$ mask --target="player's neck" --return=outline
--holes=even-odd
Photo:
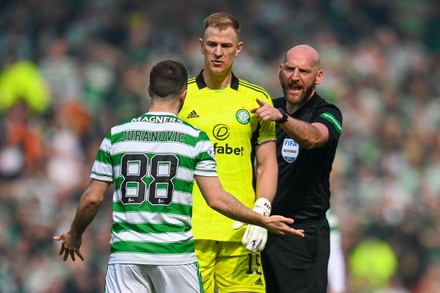
[[[232,72],[230,72],[223,74],[218,74],[216,75],[211,73],[206,70],[204,70],[203,75],[204,80],[207,86],[211,89],[223,89],[229,87],[232,79]]]
[[[178,114],[179,108],[179,104],[175,103],[171,103],[167,102],[168,103],[163,102],[161,103],[152,101],[149,109],[148,112],[163,112],[170,113],[176,115]]]

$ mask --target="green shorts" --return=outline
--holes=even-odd
[[[225,242],[209,240],[195,240],[196,256],[200,266],[200,272],[202,276],[202,280],[204,287],[206,293],[214,293],[216,287],[220,293],[246,291],[247,292],[265,292],[265,281],[262,268],[260,252],[253,253],[247,250],[241,242]]]

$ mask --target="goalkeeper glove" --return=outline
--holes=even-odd
[[[259,226],[253,225],[248,225],[246,230],[243,236],[242,241],[243,245],[246,245],[246,249],[253,252],[258,251],[256,250],[262,251],[266,245],[267,239],[267,230]],[[254,205],[253,210],[259,214],[265,216],[270,216],[271,210],[271,203],[265,198],[259,198]],[[232,226],[233,229],[238,229],[245,225],[243,222],[237,221]]]

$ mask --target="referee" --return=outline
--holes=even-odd
[[[327,293],[327,271],[330,249],[330,231],[326,213],[330,206],[330,193],[329,178],[342,128],[342,113],[336,106],[327,102],[316,93],[316,85],[320,84],[323,78],[319,54],[315,49],[307,45],[299,45],[289,49],[279,69],[279,77],[284,97],[275,99],[272,106],[262,101],[259,108],[252,110],[262,121],[276,121],[278,172],[278,180],[277,193],[272,204],[272,212],[295,219],[293,227],[304,230],[305,237],[288,236],[282,237],[269,233],[267,245],[262,254],[262,260],[268,293],[300,292],[305,293]]]

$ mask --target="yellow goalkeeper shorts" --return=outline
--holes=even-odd
[[[225,242],[210,240],[195,240],[196,256],[200,266],[200,271],[205,291],[205,293],[214,293],[216,287],[219,293],[247,291],[248,292],[265,292],[265,282],[261,262],[260,252],[249,252],[241,242]]]

